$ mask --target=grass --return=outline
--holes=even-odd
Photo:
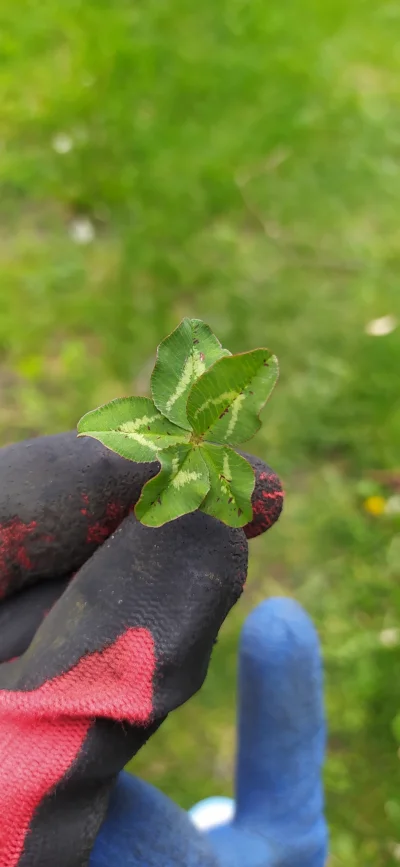
[[[185,315],[201,317],[233,351],[268,344],[280,357],[282,374],[254,450],[266,457],[284,479],[288,504],[278,528],[252,544],[249,590],[225,626],[203,692],[171,718],[133,766],[185,806],[207,794],[230,792],[234,738],[234,703],[237,637],[246,612],[267,593],[292,593],[304,603],[319,627],[325,656],[330,749],[326,773],[328,814],[332,833],[333,865],[392,865],[400,832],[397,745],[392,723],[400,707],[399,647],[382,644],[381,632],[399,626],[400,515],[370,515],[363,506],[368,495],[390,496],[399,484],[400,403],[399,399],[400,331],[378,338],[365,334],[366,322],[389,313],[400,317],[399,279],[400,109],[398,93],[400,10],[392,0],[347,0],[273,2],[152,0],[140,5],[123,0],[18,2],[18,10],[1,0],[2,63],[0,69],[2,143],[0,217],[0,381],[2,442],[72,427],[85,411],[115,396],[145,391],[155,345]],[[95,234],[90,244],[76,244],[72,234],[81,220],[89,220]],[[391,472],[388,486],[371,477],[376,470]],[[59,154],[60,133],[69,138],[70,150]]]

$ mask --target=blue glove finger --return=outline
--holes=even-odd
[[[321,867],[325,863],[327,834],[323,813],[323,796],[321,776],[325,744],[325,729],[322,694],[322,674],[318,639],[311,621],[299,605],[291,599],[274,599],[263,603],[249,616],[242,633],[239,668],[239,742],[237,764],[237,790],[236,813],[233,823],[210,831],[210,837],[221,865],[252,867],[283,865],[287,867]]]
[[[272,599],[262,604],[249,616],[242,634],[239,667],[239,747],[237,765],[237,821],[265,827],[266,818],[273,827],[283,826],[286,832],[290,821],[290,829],[308,827],[320,816],[323,808],[321,774],[325,745],[325,731],[322,694],[322,675],[318,639],[312,623],[301,607],[293,599]]]
[[[112,793],[106,820],[102,824],[90,857],[90,867],[218,867],[216,858],[212,851],[208,840],[195,829],[184,811],[154,787],[122,771]]]

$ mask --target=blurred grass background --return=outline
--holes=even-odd
[[[248,590],[224,628],[203,692],[167,721],[133,767],[187,807],[203,795],[232,791],[236,657],[238,634],[247,610],[269,593],[294,594],[307,608],[319,627],[325,658],[330,747],[326,778],[333,865],[382,867],[400,861],[400,678],[400,521],[398,493],[400,489],[400,329],[376,337],[365,332],[369,321],[384,316],[400,317],[399,280],[400,250],[400,6],[392,0],[292,0],[148,1],[111,0],[20,0],[16,5],[0,0],[0,138],[0,381],[2,442],[73,427],[82,413],[115,396],[145,392],[157,343],[186,315],[204,318],[232,351],[268,344],[281,362],[281,381],[264,413],[265,425],[253,447],[282,475],[287,493],[286,510],[277,528],[252,544]]]

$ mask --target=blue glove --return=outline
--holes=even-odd
[[[261,604],[248,618],[242,634],[239,661],[239,724],[235,806],[225,799],[209,799],[193,808],[190,817],[169,799],[151,786],[125,773],[120,774],[112,795],[107,818],[100,830],[90,860],[90,867],[324,867],[327,849],[327,831],[323,813],[323,797],[321,775],[325,743],[321,661],[317,635],[309,618],[297,603],[288,599],[272,599]],[[221,818],[221,807],[234,815],[212,828]]]

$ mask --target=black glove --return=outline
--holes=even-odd
[[[277,519],[283,502],[279,479],[259,459],[250,459],[258,477],[253,497],[254,521],[243,530],[232,529],[198,511],[155,530],[142,526],[131,513],[144,482],[158,471],[158,464],[134,464],[115,455],[95,441],[69,433],[10,446],[0,452],[1,503],[0,508],[0,585],[3,598],[0,617],[0,695],[0,867],[82,867],[87,863],[117,775],[171,711],[189,698],[203,683],[218,630],[242,589],[247,570],[247,537],[259,534]]]

